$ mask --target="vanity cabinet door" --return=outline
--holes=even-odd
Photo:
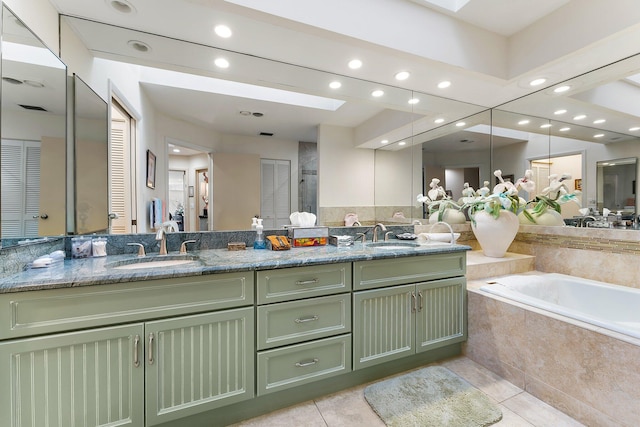
[[[415,285],[411,284],[353,293],[354,313],[354,331],[353,335],[354,365],[354,370],[397,359],[414,354],[415,350],[414,312],[413,314]]]
[[[254,397],[254,307],[243,308],[149,322],[145,324],[146,421],[148,426],[160,424]]]
[[[416,284],[416,334],[417,352],[425,351],[466,340],[467,332],[466,323],[467,319],[466,302],[466,281],[464,277],[454,278]]]
[[[33,427],[46,426],[54,427],[83,426],[144,426],[144,371],[142,341],[143,325],[137,324],[0,342],[0,396],[0,425]]]

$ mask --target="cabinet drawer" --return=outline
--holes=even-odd
[[[254,300],[253,273],[229,273],[103,285],[4,294],[0,294],[0,339],[78,329],[120,323],[251,305]]]
[[[413,283],[445,278],[463,276],[466,271],[466,252],[460,252],[411,257],[363,261],[354,262],[354,289],[357,290],[377,288],[386,286]]]
[[[263,349],[345,333],[351,331],[351,301],[350,294],[343,294],[333,296],[314,298],[306,300],[281,303],[257,307],[258,330],[257,337],[258,349]]]
[[[257,388],[258,395],[262,395],[326,378],[342,374],[351,371],[351,334],[323,339],[273,350],[269,350],[258,353],[257,360],[258,383]]]
[[[320,265],[261,271],[257,271],[257,298],[258,304],[270,303],[339,293],[351,290],[351,263],[346,263]]]

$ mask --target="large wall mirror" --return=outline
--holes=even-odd
[[[78,76],[74,74],[73,85],[74,100],[73,109],[74,170],[75,176],[74,182],[75,214],[75,234],[86,234],[106,231],[109,226],[108,198],[109,154],[108,139],[109,131],[107,123],[108,119],[108,107],[106,102],[97,94]]]
[[[561,174],[568,171],[571,175],[570,190],[580,190],[582,194],[582,206],[600,214],[605,206],[612,211],[620,210],[629,215],[638,212],[638,202],[633,192],[637,168],[636,162],[628,162],[625,173],[616,174],[623,192],[614,196],[603,186],[602,165],[621,159],[636,158],[640,155],[640,110],[636,101],[640,98],[640,55],[636,55],[503,105],[494,111],[494,131],[518,134],[524,143],[518,148],[503,152],[496,150],[493,155],[497,167],[513,165],[521,171],[532,166],[540,170],[538,188],[543,188],[546,174]],[[576,207],[570,205],[563,206],[563,216],[567,218],[579,214]],[[548,154],[544,153],[544,144],[548,144]]]
[[[20,240],[49,236],[64,235],[66,231],[66,94],[67,73],[65,64],[38,39],[10,9],[2,7],[2,81],[1,128],[2,150],[0,155],[2,164],[1,185],[1,208],[0,217],[2,242],[5,247]]]

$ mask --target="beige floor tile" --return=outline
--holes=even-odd
[[[534,425],[530,423],[520,416],[509,409],[503,405],[498,405],[501,410],[502,410],[503,416],[502,420],[497,423],[493,424],[492,427],[533,427]]]
[[[546,427],[550,426],[557,427],[578,427],[584,425],[575,420],[558,410],[527,393],[522,393],[503,402],[504,406],[537,427]]]
[[[235,424],[236,427],[283,427],[287,426],[306,427],[328,427],[313,401],[309,401],[301,404],[297,405],[270,413]]]
[[[465,357],[452,359],[441,364],[454,372],[474,386],[498,402],[502,402],[522,392],[523,390],[492,372],[481,365]]]
[[[317,399],[315,402],[328,427],[355,427],[359,426],[376,427],[385,427],[384,423],[371,408],[364,398],[364,389],[367,385],[363,385]]]

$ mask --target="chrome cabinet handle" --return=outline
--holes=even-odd
[[[418,312],[422,311],[423,305],[423,295],[421,291],[418,291]]]
[[[140,366],[139,353],[139,349],[140,337],[141,336],[137,335],[134,338],[134,352],[133,357],[134,367],[138,367]]]
[[[312,315],[314,316],[309,316],[295,319],[295,323],[304,323],[318,320],[320,316],[316,315]]]
[[[152,365],[154,363],[153,348],[154,334],[152,333],[149,334],[148,351],[148,361],[149,365]]]
[[[295,281],[296,285],[304,285],[315,284],[319,282],[319,279],[315,278],[315,279],[299,281]]]
[[[305,367],[309,366],[314,365],[319,362],[319,359],[315,358],[305,361],[296,362],[295,365],[297,367]]]
[[[416,312],[416,296],[415,292],[411,292],[411,312],[414,313]]]

